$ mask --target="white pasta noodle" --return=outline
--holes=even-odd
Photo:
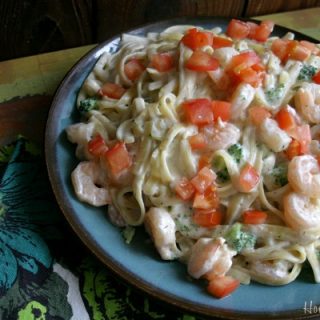
[[[290,32],[282,39],[270,37],[264,41],[256,41],[253,34],[249,38],[235,39],[224,33],[220,27],[212,26],[209,30],[189,25],[176,25],[157,33],[153,32],[143,36],[123,34],[117,52],[103,52],[79,90],[76,105],[81,115],[81,121],[66,128],[68,139],[76,145],[76,156],[82,161],[72,173],[72,181],[79,200],[98,206],[108,204],[112,220],[120,226],[137,226],[144,225],[162,259],[169,260],[177,259],[188,265],[189,274],[195,278],[204,277],[213,282],[218,277],[229,276],[243,284],[249,284],[253,281],[271,285],[283,285],[294,281],[301,271],[306,260],[310,262],[316,283],[320,283],[320,205],[320,170],[315,159],[319,159],[319,122],[312,120],[312,129],[306,119],[314,119],[308,112],[319,107],[318,87],[312,83],[312,77],[320,68],[319,47],[291,52],[285,57],[279,55],[276,44],[284,46],[295,37]],[[292,49],[303,44],[292,42]],[[297,52],[305,52],[306,56],[296,56]],[[219,46],[215,41],[225,43]]]
[[[315,281],[318,283],[320,283],[320,264],[318,255],[320,243],[319,240],[318,240],[305,247],[306,248],[307,258],[313,270],[314,274]]]
[[[286,263],[286,260],[279,260],[281,261],[276,261],[271,264],[261,262],[257,262],[249,269],[249,273],[252,279],[256,281],[264,284],[275,285],[282,285],[287,284],[295,280],[299,274],[301,270],[302,265],[297,263],[293,264]]]

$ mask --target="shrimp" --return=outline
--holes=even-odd
[[[285,150],[288,146],[290,144],[291,140],[290,136],[283,130],[280,128],[275,120],[268,118],[266,118],[261,124],[258,129],[259,133],[260,140],[269,148],[273,151],[275,152],[279,152]]]
[[[235,125],[228,122],[224,122],[219,118],[217,123],[213,126],[208,126],[204,127],[204,133],[207,138],[208,142],[208,149],[213,151],[222,149],[226,149],[232,145],[237,143],[240,138],[240,129]]]
[[[74,170],[71,175],[72,183],[76,194],[78,198],[82,201],[90,204],[94,206],[101,206],[111,204],[111,197],[109,191],[106,186],[104,176],[101,172],[101,168],[99,163],[91,161],[84,161],[79,163],[77,167]]]
[[[294,191],[310,197],[320,197],[320,169],[317,160],[313,156],[309,155],[301,155],[293,158],[290,162],[288,166],[288,178],[289,184],[293,189]]]
[[[320,85],[312,83],[305,83],[299,89],[295,95],[295,105],[298,112],[302,115],[304,119],[310,123],[320,123]]]
[[[79,123],[71,125],[66,129],[68,140],[73,143],[77,144],[76,153],[77,158],[82,159],[91,159],[92,157],[88,151],[87,147],[88,143],[92,137],[94,132],[94,124],[90,122],[88,123]]]
[[[310,128],[311,134],[311,139],[312,139],[309,146],[309,150],[311,154],[317,157],[320,155],[320,124],[316,124],[318,125],[315,125]]]
[[[266,284],[279,285],[287,284],[289,282],[293,280],[290,276],[299,274],[299,268],[293,268],[294,264],[286,260],[282,260],[264,261],[257,260],[250,263],[249,266],[249,272],[252,279],[260,283]]]
[[[316,125],[314,125],[310,128],[311,134],[312,141],[313,140],[320,140],[320,124]]]
[[[311,198],[296,192],[292,192],[285,196],[283,204],[284,204],[284,216],[286,224],[297,231],[316,227],[320,227],[320,199],[316,198]]]
[[[235,121],[241,120],[245,120],[246,116],[246,111],[249,106],[253,100],[255,95],[256,89],[251,86],[251,85],[245,83],[241,83],[243,84],[238,85],[231,98],[231,119]]]
[[[225,243],[225,239],[220,237],[216,239],[208,238],[201,238],[193,245],[189,259],[188,264],[188,273],[194,278],[198,279],[206,274],[223,275],[231,268],[232,264],[232,257],[237,254],[235,251],[229,249]]]
[[[147,231],[152,238],[158,252],[163,260],[172,260],[177,258],[181,256],[182,252],[177,248],[176,241],[176,228],[175,223],[172,217],[166,209],[153,207],[148,210],[145,216],[144,224]]]
[[[213,55],[219,62],[222,67],[226,67],[231,60],[233,56],[237,55],[240,53],[232,47],[222,47],[224,48],[219,48],[215,50],[214,49]]]

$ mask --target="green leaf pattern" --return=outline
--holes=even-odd
[[[15,144],[0,148],[0,287],[0,319],[7,320],[65,320],[69,319],[80,320],[123,320],[146,319],[161,319],[194,320],[193,316],[183,315],[179,312],[159,307],[158,302],[133,289],[128,285],[123,283],[104,266],[86,251],[76,238],[70,239],[71,233],[56,205],[50,190],[43,159],[38,147],[21,136]],[[86,308],[87,313],[81,315],[81,319],[75,319],[72,312],[80,304]],[[57,270],[69,270],[65,274],[73,275],[67,279]],[[69,249],[65,246],[70,240],[72,244]],[[127,241],[132,236],[128,234]]]

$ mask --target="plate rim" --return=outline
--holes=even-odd
[[[57,126],[53,125],[54,121],[54,112],[56,112],[59,101],[67,89],[66,85],[82,65],[92,59],[97,61],[98,57],[94,57],[99,51],[114,41],[118,41],[123,33],[137,33],[141,32],[145,33],[149,29],[155,27],[160,28],[164,25],[186,24],[189,21],[198,21],[199,25],[205,21],[216,23],[221,22],[225,23],[231,21],[232,18],[217,17],[211,16],[186,16],[182,17],[160,20],[153,22],[145,23],[117,34],[103,41],[90,50],[73,65],[66,74],[56,90],[53,97],[46,122],[44,146],[46,166],[50,183],[52,189],[56,200],[61,211],[76,235],[89,250],[108,268],[115,274],[126,281],[135,288],[150,295],[151,297],[166,303],[169,308],[177,307],[184,312],[192,312],[200,315],[230,319],[265,319],[266,316],[271,319],[310,319],[317,318],[317,315],[305,315],[291,311],[276,312],[271,314],[268,312],[248,312],[230,311],[215,307],[211,308],[197,305],[166,291],[156,289],[140,276],[138,282],[136,277],[128,268],[124,268],[116,261],[109,256],[88,232],[82,228],[81,224],[77,215],[73,213],[73,208],[68,206],[67,198],[65,194],[60,191],[62,183],[59,177],[58,170],[54,165],[56,158],[55,152],[56,148],[52,146],[52,137],[58,140],[57,131]],[[277,25],[275,26],[279,31],[286,32],[293,32],[297,37],[312,41],[319,41],[311,37],[286,27]],[[255,19],[236,18],[239,20],[261,22]]]

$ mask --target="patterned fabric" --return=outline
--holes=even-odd
[[[90,254],[66,223],[56,204],[50,188],[46,174],[45,164],[38,148],[33,144],[23,138],[19,138],[16,143],[0,148],[0,311],[0,320],[63,320],[67,319],[80,320],[92,319],[96,320],[113,319],[117,320],[152,319],[168,319],[193,320],[195,317],[178,313],[145,296],[113,276],[109,270]]]

